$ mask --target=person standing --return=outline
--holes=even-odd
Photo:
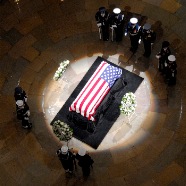
[[[91,168],[94,162],[93,160],[86,151],[85,149],[80,149],[76,155],[76,159],[78,160],[78,165],[81,167],[84,179],[86,179],[90,174],[90,166]]]
[[[114,40],[113,37],[113,33],[114,35],[113,30],[115,33],[115,38],[116,42],[118,42],[122,41],[123,36],[124,22],[124,14],[122,14],[120,9],[119,8],[115,8],[113,11],[113,13],[110,17],[109,19],[110,25],[111,30],[112,28],[112,41]]]
[[[168,56],[167,67],[166,76],[168,85],[175,85],[176,83],[177,67],[176,61],[176,57],[174,55],[170,55]]]
[[[148,57],[150,57],[151,53],[152,46],[156,39],[156,33],[151,29],[151,25],[149,23],[145,23],[143,27],[143,29],[141,26],[140,32],[141,38],[143,42],[144,46],[144,48],[145,52],[144,52],[143,56]]]
[[[98,12],[96,13],[95,17],[97,24],[97,25],[99,29],[100,39],[101,39],[102,37],[103,41],[108,41],[109,39],[109,14],[107,10],[106,11],[105,7],[100,7]]]
[[[139,43],[140,36],[139,29],[140,31],[140,27],[138,23],[138,19],[133,17],[134,18],[131,18],[127,25],[126,29],[125,30],[125,35],[126,37],[128,33],[129,33],[131,44],[131,46],[130,51],[134,53],[137,51]]]
[[[75,156],[69,149],[66,145],[64,145],[59,149],[58,149],[56,153],[65,171],[65,173],[68,173],[72,175],[74,170],[74,166]]]
[[[163,41],[161,51],[156,55],[156,59],[157,58],[159,59],[158,68],[160,72],[164,74],[166,73],[167,65],[168,56],[172,53],[171,52],[170,47],[169,49],[170,43],[167,41]]]
[[[26,102],[25,102],[22,100],[17,100],[16,103],[16,109],[17,115],[17,119],[22,120],[22,127],[26,129],[30,129],[32,128],[32,124],[29,120],[30,112],[29,107]]]
[[[17,86],[14,90],[14,95],[15,101],[20,100],[25,101],[23,102],[27,102],[27,96],[25,91],[19,86]]]

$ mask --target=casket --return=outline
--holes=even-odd
[[[116,81],[116,80],[120,78],[122,74],[122,72],[121,68],[119,68],[108,63],[104,61],[103,60],[90,78],[85,85],[78,95],[69,108],[69,111],[73,111],[79,114],[81,114],[81,116],[85,117],[89,120],[93,121],[97,120],[95,118],[96,112],[101,103],[109,92]]]

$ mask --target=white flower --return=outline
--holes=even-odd
[[[123,96],[123,97],[121,101],[120,110],[120,112],[128,116],[135,111],[135,109],[137,105],[136,100],[136,96],[131,92],[127,93]]]
[[[53,79],[57,81],[60,77],[61,79],[61,77],[66,70],[68,65],[69,65],[70,61],[68,60],[64,60],[66,61],[61,62],[57,70],[54,75]]]

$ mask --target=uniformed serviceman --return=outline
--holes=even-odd
[[[150,57],[151,53],[152,46],[154,42],[156,39],[156,33],[151,29],[151,25],[149,23],[145,23],[143,27],[141,27],[140,32],[141,38],[143,42],[144,46],[144,48],[145,52],[144,52],[143,56],[148,57]]]
[[[176,61],[176,57],[173,55],[169,55],[168,58],[167,65],[166,76],[168,85],[175,85],[176,83],[177,67]]]
[[[99,29],[100,39],[103,39],[103,41],[108,41],[109,39],[109,14],[107,10],[106,11],[105,7],[100,7],[98,12],[96,13],[95,17],[97,24],[97,25]]]
[[[74,166],[75,156],[69,149],[66,145],[64,145],[59,149],[57,150],[56,154],[57,154],[60,161],[66,173],[73,174]]]
[[[24,100],[22,101],[27,102],[27,96],[25,91],[19,86],[17,86],[14,91],[14,95],[15,101],[20,100]]]
[[[28,107],[27,103],[22,100],[17,100],[16,102],[16,106],[17,118],[20,120],[22,120],[22,127],[26,129],[30,129],[32,128],[32,124],[29,120],[30,114],[29,105]]]
[[[114,10],[113,8],[113,15],[112,13],[109,19],[110,25],[110,27],[112,31],[112,41],[114,40],[113,35],[115,31],[115,38],[116,42],[122,41],[123,36],[124,22],[124,14],[122,14],[120,9],[119,8],[115,8]]]
[[[127,25],[126,29],[125,30],[125,35],[126,37],[128,33],[129,33],[131,44],[130,52],[131,50],[134,54],[137,51],[140,37],[140,35],[139,31],[140,27],[138,23],[138,19],[136,18],[131,18]]]
[[[83,177],[86,179],[90,174],[90,167],[94,167],[92,166],[94,162],[92,158],[90,156],[86,151],[85,149],[79,149],[78,153],[76,155],[76,159],[78,160],[78,164],[81,168],[82,169]]]
[[[158,68],[161,73],[164,74],[166,73],[167,63],[168,57],[171,53],[171,51],[169,47],[170,43],[167,41],[163,41],[161,51],[156,55],[156,59],[157,58],[159,59]]]

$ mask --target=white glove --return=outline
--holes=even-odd
[[[125,36],[127,36],[127,32],[125,32]]]
[[[97,23],[97,26],[100,27],[101,27],[101,23]]]
[[[25,102],[27,102],[27,98],[26,97],[24,98]]]
[[[138,43],[141,44],[141,39],[139,39]]]
[[[28,117],[29,115],[30,117],[30,110],[29,110],[26,112]]]
[[[174,73],[172,73],[172,77],[174,77]]]
[[[167,67],[167,63],[165,63],[165,67]]]
[[[156,54],[156,58],[158,59],[162,56],[157,55]]]
[[[112,25],[113,28],[117,28],[117,26],[116,25]]]

